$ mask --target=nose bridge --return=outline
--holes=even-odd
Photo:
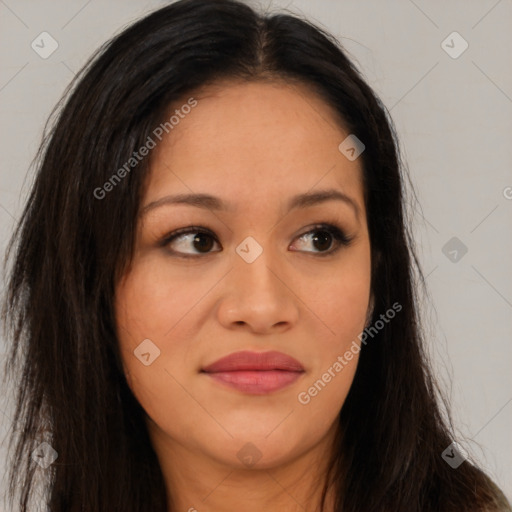
[[[284,267],[279,260],[275,250],[267,249],[252,239],[245,239],[236,249],[237,253],[234,263],[234,267],[227,277],[230,281],[222,300],[219,310],[219,318],[225,327],[243,324],[247,324],[255,331],[263,332],[276,325],[294,324],[298,317],[297,305],[292,292],[283,283]]]
[[[275,253],[270,248],[268,243],[265,248],[261,245],[252,237],[247,237],[236,249],[238,257],[235,264],[235,279],[243,287],[242,292],[252,293],[253,295],[260,294],[269,294],[274,296],[281,293],[280,287],[282,284],[276,276],[276,269],[280,266]]]

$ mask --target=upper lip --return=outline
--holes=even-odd
[[[303,372],[304,368],[301,363],[292,357],[280,352],[274,351],[261,352],[239,351],[224,357],[202,368],[203,372],[211,373],[237,371],[260,371],[283,370],[288,371]]]

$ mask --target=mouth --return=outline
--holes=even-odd
[[[216,381],[229,387],[245,393],[260,395],[267,394],[285,388],[301,377],[305,370],[301,363],[289,356],[280,352],[271,351],[261,353],[246,351],[231,354],[201,369],[201,373],[205,374]]]

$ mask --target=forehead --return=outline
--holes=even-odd
[[[189,193],[195,191],[224,197],[231,202],[258,201],[270,202],[280,197],[303,193],[316,187],[322,189],[336,187],[356,198],[363,207],[362,171],[360,159],[349,161],[337,147],[350,134],[339,121],[338,114],[308,86],[283,82],[223,82],[203,88],[175,103],[168,112],[168,119],[178,110],[181,114],[178,123],[164,135],[152,154],[151,167],[145,202],[157,199],[162,192]],[[181,111],[180,106],[186,104],[191,96],[197,103],[194,108]]]

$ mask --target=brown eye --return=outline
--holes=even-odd
[[[315,235],[312,238],[313,245],[320,251],[325,251],[330,249],[333,242],[334,238],[332,234],[326,231],[317,231]]]
[[[193,240],[194,248],[201,252],[209,252],[214,244],[214,240],[209,235],[202,233],[197,233]]]
[[[185,257],[206,254],[219,251],[212,251],[213,246],[218,243],[216,239],[211,233],[195,228],[186,228],[186,229],[173,232],[162,241],[161,245],[169,248],[171,252],[179,254]]]
[[[315,227],[311,230],[299,236],[298,239],[301,247],[307,246],[308,244],[313,247],[313,250],[306,250],[303,252],[308,252],[321,254],[331,254],[337,251],[342,246],[348,246],[352,239],[348,237],[341,229],[336,226],[327,224],[323,224]],[[301,248],[292,250],[302,250]]]

